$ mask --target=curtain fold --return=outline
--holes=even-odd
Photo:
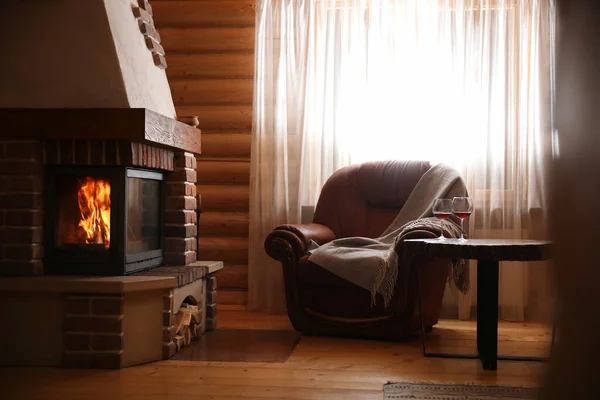
[[[450,164],[462,173],[477,209],[469,220],[472,237],[535,238],[544,237],[546,166],[551,147],[552,68],[554,12],[552,0],[257,0],[255,83],[250,195],[249,308],[277,313],[285,310],[281,266],[265,255],[262,244],[267,234],[278,224],[300,222],[301,207],[316,204],[321,186],[334,171],[349,164],[382,159],[422,159]],[[529,308],[545,308],[536,296],[549,294],[538,287],[549,282],[548,267],[501,263],[500,317],[511,320],[524,320]],[[445,301],[445,311],[467,319],[477,290],[462,299],[449,288]]]

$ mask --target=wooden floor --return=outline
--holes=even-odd
[[[165,361],[114,371],[71,370],[48,368],[0,368],[0,399],[56,400],[137,399],[300,399],[382,399],[382,386],[389,381],[428,381],[462,383],[478,383],[523,386],[537,386],[545,370],[545,364],[525,362],[499,362],[498,371],[484,371],[477,360],[423,358],[419,339],[408,343],[397,343],[321,337],[303,337],[286,363],[252,363],[230,362]],[[546,327],[535,324],[515,324],[503,323],[500,332],[500,348],[523,350],[546,351],[549,334]],[[219,312],[219,328],[246,329],[292,329],[286,316],[271,316],[231,310]],[[432,344],[444,343],[445,350],[453,344],[459,351],[474,346],[473,325],[447,321],[432,331]],[[444,342],[446,336],[451,342]]]

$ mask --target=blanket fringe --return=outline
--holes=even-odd
[[[458,290],[463,294],[467,294],[470,289],[470,282],[469,275],[468,266],[464,259],[452,259],[450,266],[450,271],[449,278],[455,285]]]
[[[371,298],[371,308],[376,304],[376,297],[378,293],[381,294],[384,300],[384,307],[388,307],[392,299],[398,275],[398,256],[393,247],[392,247],[388,253],[387,257],[381,260],[377,268],[378,270],[370,286]]]

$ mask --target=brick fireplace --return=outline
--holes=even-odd
[[[148,0],[88,0],[61,2],[60,8],[53,2],[12,1],[0,14],[0,31],[7,38],[2,66],[3,88],[0,92],[0,318],[7,328],[0,330],[0,341],[6,345],[0,356],[0,365],[17,365],[118,368],[170,357],[181,347],[216,326],[216,282],[212,274],[223,266],[220,262],[198,261],[197,240],[199,198],[196,193],[196,156],[201,152],[201,135],[196,117],[177,116],[165,70],[167,65],[160,35],[154,26],[153,10]]]
[[[206,330],[215,328],[215,279],[210,275],[220,268],[219,263],[197,263],[197,233],[196,154],[200,154],[200,130],[146,109],[0,109],[3,126],[0,138],[0,313],[3,320],[20,327],[19,332],[4,331],[0,339],[15,346],[0,361],[0,365],[60,365],[72,367],[116,368],[171,357],[177,349],[174,326],[177,322],[174,314],[182,307],[194,307],[195,321],[192,334],[197,338]],[[39,321],[30,321],[25,310],[33,306],[43,316],[45,333],[40,337]],[[32,329],[22,337],[30,324]]]
[[[135,188],[126,185],[127,181],[137,179],[145,173],[155,180],[160,180],[160,198],[144,199],[160,203],[160,214],[145,218],[158,218],[159,243],[149,246],[160,250],[160,257],[169,265],[188,265],[196,260],[197,213],[195,154],[200,153],[200,131],[187,125],[144,109],[102,110],[0,110],[0,115],[13,127],[0,140],[0,275],[25,276],[45,274],[44,262],[48,259],[53,265],[63,261],[58,254],[44,254],[44,247],[57,253],[57,241],[70,239],[60,238],[60,228],[61,197],[72,200],[73,214],[77,217],[80,212],[76,203],[78,185],[88,177],[112,183],[113,214],[110,218],[115,225],[112,245],[119,249],[118,254],[110,257],[113,264],[122,262],[127,254],[126,231],[141,227],[128,226],[126,211],[133,213],[143,211],[126,205],[126,201],[141,201],[142,197],[127,199],[127,195],[133,197]],[[83,260],[104,255],[111,247],[105,247],[101,237],[90,244],[98,250],[95,257],[83,256]],[[61,233],[74,238],[63,247],[76,246],[76,225],[70,224],[71,233]],[[26,123],[27,119],[47,123],[51,120],[52,127],[42,129],[35,123]],[[121,134],[119,125],[132,126],[128,137]],[[127,272],[123,267],[122,272],[112,270],[104,274],[100,271],[93,275],[118,275]],[[68,274],[78,274],[75,266],[66,269]],[[148,138],[151,123],[154,130],[155,137]],[[177,127],[179,137],[174,137],[173,127]],[[53,266],[52,273],[60,272],[60,267]],[[96,131],[93,138],[88,139],[90,130]],[[70,184],[72,192],[62,194]],[[156,126],[157,121],[162,121],[163,127]],[[144,269],[143,265],[131,271]],[[50,187],[44,188],[45,181]],[[44,204],[49,200],[54,204]],[[44,244],[44,239],[52,241]]]

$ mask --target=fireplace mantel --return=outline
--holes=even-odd
[[[201,154],[201,131],[186,124],[145,108],[126,108],[46,109],[0,108],[0,119],[2,126],[0,132],[0,139],[37,140],[75,140],[79,139],[126,140],[151,144],[172,149],[177,149],[196,154]]]

